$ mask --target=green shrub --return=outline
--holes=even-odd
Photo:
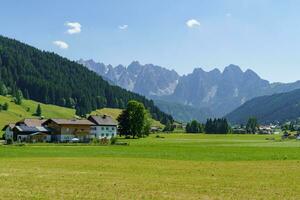
[[[8,145],[14,144],[13,143],[12,139],[7,139],[6,142],[7,146]]]
[[[92,139],[92,143],[94,144],[98,144],[99,143],[99,139],[95,137],[95,138]]]
[[[116,144],[117,140],[117,138],[116,137],[112,137],[110,140],[110,144],[112,145]]]

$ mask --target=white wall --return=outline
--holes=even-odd
[[[117,126],[93,126],[91,129],[91,136],[94,137],[101,139],[101,138],[105,138],[105,137],[109,139],[112,137],[118,136],[117,135]]]

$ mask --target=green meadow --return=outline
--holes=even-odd
[[[0,199],[300,199],[300,141],[292,140],[281,141],[279,136],[241,135],[167,134],[160,134],[161,138],[157,138],[155,134],[147,138],[137,139],[119,139],[120,142],[128,142],[128,146],[111,145],[107,146],[68,144],[28,144],[24,146],[0,146]]]

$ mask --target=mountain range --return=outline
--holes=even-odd
[[[202,121],[208,117],[221,117],[226,115],[253,98],[261,96],[287,92],[300,88],[300,81],[292,83],[272,83],[261,78],[258,74],[251,70],[242,71],[240,67],[232,64],[228,66],[222,71],[216,68],[210,71],[205,71],[201,68],[196,68],[192,73],[181,76],[175,71],[151,64],[143,65],[136,61],[127,66],[119,65],[115,67],[96,62],[92,60],[81,60],[77,61],[111,82],[128,90],[138,93],[154,100],[157,106],[164,111],[173,115],[177,120],[188,121],[192,119],[197,119]],[[196,112],[189,112],[193,110]]]

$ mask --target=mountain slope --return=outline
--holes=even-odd
[[[226,116],[227,119],[232,123],[246,123],[249,117],[257,117],[259,122],[265,124],[277,122],[283,122],[287,120],[292,120],[300,117],[300,89],[286,93],[274,94],[274,95],[258,97],[253,99],[249,101]]]
[[[266,81],[261,79],[252,71],[248,70],[244,73],[238,66],[230,65],[222,72],[217,69],[207,72],[201,69],[195,69],[192,74],[190,74],[181,78],[175,91],[169,98],[170,100],[200,108],[210,108],[213,115],[216,116],[222,116],[241,105],[247,100],[257,96],[257,89],[268,87],[269,83]]]
[[[204,123],[207,119],[208,118],[212,115],[209,109],[201,108],[203,109],[192,107],[193,106],[183,105],[178,103],[168,102],[160,100],[154,100],[155,105],[156,105],[164,112],[169,114],[173,116],[176,121],[184,122],[188,122],[192,120],[196,120]]]
[[[25,97],[44,103],[76,108],[76,113],[80,115],[88,113],[98,108],[108,107],[115,108],[124,108],[129,100],[133,99],[142,102],[150,111],[153,116],[160,121],[165,121],[172,120],[172,117],[162,112],[155,106],[153,102],[140,95],[127,91],[119,87],[109,85],[109,83],[101,78],[96,73],[91,71],[79,64],[71,61],[56,54],[38,50],[38,49],[14,40],[0,36],[0,81],[10,88],[13,94],[20,88]]]

